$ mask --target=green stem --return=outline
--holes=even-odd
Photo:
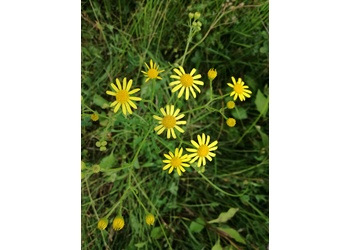
[[[192,25],[190,20],[190,29],[188,37],[186,46],[185,51],[182,57],[181,67],[182,66],[183,66],[185,60],[189,45],[192,39]]]
[[[121,203],[122,203],[123,199],[125,199],[128,193],[128,190],[124,192],[124,193],[117,203],[114,205],[106,216],[108,218]]]
[[[205,180],[213,187],[219,191],[229,196],[235,197],[239,197],[243,196],[246,192],[247,190],[241,194],[237,195],[234,195],[227,192],[223,190],[210,181],[208,178],[199,171],[196,172],[199,173],[203,178]]]
[[[268,107],[269,99],[269,97],[267,97],[267,102],[266,100],[265,105],[262,112],[260,114],[247,130],[246,130],[236,143],[237,146],[242,140],[250,131],[256,124],[264,113],[265,113]]]

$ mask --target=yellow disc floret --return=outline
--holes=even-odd
[[[192,86],[193,82],[193,80],[192,76],[188,74],[185,74],[181,76],[180,79],[181,84],[185,87],[189,87]]]
[[[174,116],[170,115],[167,115],[163,118],[162,123],[163,124],[165,128],[169,129],[174,128],[176,124],[176,120]]]

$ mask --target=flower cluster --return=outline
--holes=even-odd
[[[204,133],[197,135],[197,141],[191,140],[192,148],[186,148],[186,154],[182,147],[176,147],[174,151],[169,151],[169,153],[164,155],[165,159],[163,161],[164,165],[162,170],[167,170],[169,174],[175,170],[179,176],[193,163],[197,162],[197,167],[204,166],[216,156],[214,152],[218,147],[218,140],[211,141],[211,136]],[[154,131],[160,136],[165,131],[167,139],[177,139],[178,135],[185,133],[184,127],[187,123],[185,119],[185,114],[181,112],[179,108],[175,108],[175,104],[167,104],[166,106],[159,109],[160,113],[152,115],[158,124],[154,127]],[[172,93],[176,93],[178,100],[184,95],[185,101],[189,100],[190,96],[196,98],[198,94],[202,92],[200,87],[205,84],[201,80],[201,74],[196,74],[197,71],[194,67],[188,74],[182,66],[173,69],[174,73],[169,77],[175,80],[169,83]],[[123,77],[123,86],[117,77],[116,84],[111,83],[111,86],[115,92],[109,91],[105,91],[109,95],[115,96],[116,100],[109,105],[114,108],[114,112],[118,112],[121,106],[123,115],[132,114],[131,108],[137,109],[136,104],[132,101],[140,101],[143,99],[131,95],[140,91],[140,88],[131,89],[132,85],[132,80],[127,81],[127,79]],[[233,101],[227,102],[227,109],[232,109],[236,106],[234,102],[238,98],[242,101],[250,97],[251,92],[240,77],[237,82],[233,76],[231,77],[233,84],[229,83],[227,85],[233,89],[229,96],[233,96]],[[164,79],[159,75],[166,70],[159,69],[159,65],[151,59],[149,65],[145,62],[146,70],[142,72],[146,78],[146,83],[150,80],[155,81]],[[217,77],[217,73],[216,69],[212,68],[206,73],[210,82],[211,98],[212,100],[212,82]],[[233,118],[228,118],[225,123],[230,127],[234,127],[237,121]],[[201,14],[196,12],[194,15],[190,13],[189,17],[197,22]]]
[[[123,229],[125,225],[125,221],[123,216],[119,215],[114,218],[112,223],[112,227],[115,231],[119,231]],[[107,217],[104,217],[100,219],[99,220],[97,223],[97,228],[101,230],[105,230],[107,227],[109,222]],[[155,222],[155,218],[153,214],[149,213],[147,213],[145,217],[145,221],[147,225],[153,226]]]

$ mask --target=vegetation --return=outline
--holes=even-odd
[[[82,171],[81,188],[81,223],[82,249],[268,249],[269,222],[268,117],[268,82],[269,78],[268,59],[268,1],[227,1],[217,0],[204,2],[195,0],[183,1],[159,0],[139,1],[83,0],[81,20],[82,61],[81,142]],[[174,110],[180,109],[178,121],[182,121],[174,131],[176,138],[167,130],[171,121],[165,122],[161,107],[170,115],[165,105],[174,105]],[[227,84],[234,84],[232,77],[239,85],[239,77],[247,87],[243,101],[241,96],[230,95],[236,90]],[[210,136],[207,144],[214,155],[201,151],[196,152],[196,142],[201,145],[201,135]],[[125,83],[132,83],[128,94],[119,97],[114,94],[126,89],[122,82],[125,77]],[[179,157],[183,165],[184,173],[174,159],[181,147],[184,151]],[[194,86],[187,97],[184,84]],[[133,104],[123,105],[124,98],[132,100]],[[182,86],[185,91],[178,99]],[[182,75],[191,76],[185,81]],[[149,72],[153,65],[156,71]],[[214,69],[209,76],[207,71]],[[169,163],[168,169],[162,170]]]

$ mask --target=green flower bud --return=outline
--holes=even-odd
[[[194,17],[195,20],[198,20],[200,18],[201,14],[199,12],[195,12]]]

